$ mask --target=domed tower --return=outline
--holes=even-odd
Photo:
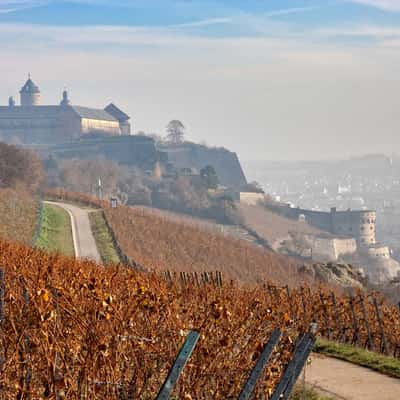
[[[29,76],[29,77],[25,84],[20,91],[21,102],[21,106],[38,106],[40,103],[40,91],[38,86],[31,80],[30,75]]]

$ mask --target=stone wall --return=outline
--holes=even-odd
[[[267,208],[285,217],[298,220],[303,219],[309,224],[317,228],[338,236],[349,236],[353,237],[357,240],[357,244],[361,247],[368,247],[376,244],[375,229],[376,231],[376,212],[369,210],[356,210],[338,211],[332,208],[331,212],[324,212],[308,210],[297,208],[293,208],[288,205],[276,203],[266,204]]]
[[[326,238],[316,237],[314,240],[312,250],[312,259],[318,261],[323,262],[332,261],[336,261],[342,256],[353,254],[357,252],[357,244],[355,239],[351,238]]]
[[[368,248],[364,251],[368,254],[369,257],[376,258],[390,259],[391,257],[390,250],[388,246],[387,246],[381,245],[383,246],[376,246]]]
[[[67,159],[94,159],[99,157],[103,157],[123,165],[131,166],[135,166],[144,170],[153,171],[158,160],[159,161],[160,155],[155,146],[154,140],[150,138],[142,136],[113,136],[111,137],[89,138],[76,141],[71,143],[47,147],[40,150],[43,158],[52,153],[56,158]]]
[[[13,142],[17,144],[49,144],[62,143],[70,141],[79,136],[80,130],[80,120],[70,109],[63,109],[57,106],[44,106],[40,107],[0,107],[0,139],[8,143]]]

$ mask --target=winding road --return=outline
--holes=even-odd
[[[81,207],[66,203],[46,201],[46,203],[61,207],[70,215],[74,248],[76,257],[82,259],[87,259],[101,263],[101,258],[91,229],[89,217],[89,212],[92,210],[81,208]]]

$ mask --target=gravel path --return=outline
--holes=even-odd
[[[57,202],[47,202],[47,203],[56,205],[62,208],[68,212],[71,218],[72,232],[75,251],[75,254],[77,258],[89,259],[97,262],[101,262],[101,258],[97,248],[95,240],[90,226],[89,215],[90,210],[81,208],[77,206],[65,203]]]
[[[326,395],[336,399],[355,400],[400,400],[400,379],[391,378],[366,368],[355,365],[350,363],[316,354],[312,354],[311,363],[306,370],[306,382],[325,393]]]

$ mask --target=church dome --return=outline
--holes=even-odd
[[[22,88],[20,92],[23,93],[40,93],[39,87],[29,78],[26,82],[24,86]]]

